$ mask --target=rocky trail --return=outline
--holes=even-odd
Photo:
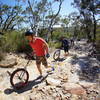
[[[54,52],[51,52],[51,55],[49,59],[48,57],[48,62],[53,65],[55,69],[52,73],[48,74],[45,71],[45,69],[42,65],[43,75],[44,77],[40,79],[38,79],[39,74],[35,64],[35,60],[32,60],[27,67],[27,71],[29,72],[29,81],[26,87],[22,88],[23,89],[17,90],[12,88],[10,82],[10,77],[7,72],[7,71],[12,72],[16,69],[19,68],[23,68],[26,64],[28,60],[24,59],[24,55],[22,54],[18,55],[14,54],[7,54],[8,62],[6,61],[6,66],[3,66],[2,65],[3,61],[2,64],[0,61],[0,100],[100,100],[100,61],[99,61],[95,58],[89,57],[87,56],[88,52],[88,47],[89,45],[84,41],[80,41],[76,43],[77,49],[70,49],[69,54],[70,52],[69,56],[65,57],[63,57],[64,53],[65,52],[61,51],[61,57],[59,61],[54,61],[52,56]],[[13,59],[11,64],[11,60],[9,63],[9,59]],[[7,66],[7,65],[11,65],[9,66]],[[23,55],[23,59],[22,57]]]

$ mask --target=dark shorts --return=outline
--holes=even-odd
[[[69,48],[68,46],[64,46],[64,51],[65,53],[68,52]]]
[[[41,63],[45,66],[47,66],[47,60],[45,56],[37,56],[36,59],[36,64],[41,64]]]

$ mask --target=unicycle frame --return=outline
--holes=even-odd
[[[14,89],[20,89],[26,86],[27,84],[29,79],[29,74],[27,70],[27,67],[30,61],[30,59],[27,61],[27,64],[25,65],[24,68],[18,68],[11,73],[9,71],[7,71],[10,76],[10,83],[11,85]],[[16,84],[14,84],[14,77],[16,76],[16,78],[18,78],[22,83],[20,83],[19,85],[17,83]],[[26,79],[25,79],[25,82],[22,82],[22,79],[24,77],[24,75],[26,75]],[[16,75],[18,74],[18,72],[20,72],[20,75],[17,76]],[[17,84],[17,85],[16,84]]]

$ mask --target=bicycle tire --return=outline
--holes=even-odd
[[[53,59],[56,60],[58,60],[60,57],[60,50],[56,50],[53,55]]]
[[[29,75],[28,71],[23,68],[21,68],[16,70],[11,74],[10,81],[10,82],[13,88],[18,89],[20,89],[26,86],[28,82],[29,76]],[[22,77],[19,75],[18,77],[20,81],[17,83],[14,82],[14,79],[15,75],[19,72],[21,72],[21,74],[24,73],[22,74],[27,76],[26,77],[24,83],[21,78],[24,78],[22,75]],[[17,77],[16,76],[16,78],[17,78]]]

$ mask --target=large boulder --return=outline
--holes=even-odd
[[[17,60],[13,58],[9,59],[6,59],[1,61],[0,63],[0,67],[6,68],[10,68],[17,64]]]

